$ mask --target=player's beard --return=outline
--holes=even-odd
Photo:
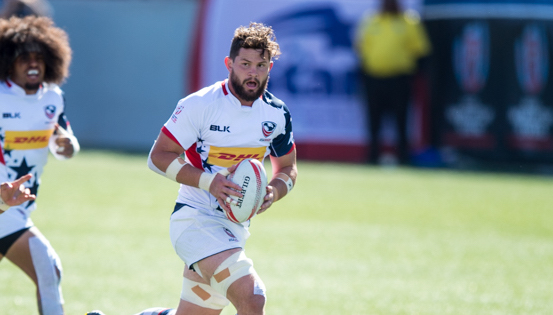
[[[263,82],[259,82],[258,78],[250,79],[246,79],[241,83],[236,75],[231,71],[230,76],[230,82],[232,86],[234,91],[240,99],[248,102],[252,102],[259,98],[265,91],[266,89],[269,77],[266,78]],[[252,92],[247,91],[244,86],[247,82],[253,80],[257,82],[258,86],[256,90]]]
[[[24,88],[26,89],[24,90],[33,91],[38,91],[39,87],[40,87],[40,83],[30,84],[32,83],[26,83]]]

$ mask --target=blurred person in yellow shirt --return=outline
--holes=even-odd
[[[409,144],[407,130],[407,119],[408,107],[411,96],[411,88],[413,75],[417,72],[419,60],[430,53],[431,47],[428,37],[417,12],[411,10],[403,12],[397,0],[382,0],[380,11],[372,15],[368,15],[360,21],[356,39],[356,50],[360,60],[363,77],[363,87],[368,103],[370,144],[369,163],[377,165],[380,157],[380,131],[384,114],[391,113],[395,118],[397,146],[397,158],[399,163],[404,165],[409,163]]]

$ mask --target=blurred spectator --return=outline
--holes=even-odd
[[[397,0],[382,0],[380,11],[372,15],[366,15],[359,25],[356,40],[356,50],[360,58],[363,82],[363,87],[367,97],[370,128],[369,163],[377,165],[380,157],[380,131],[384,114],[389,113],[393,114],[396,126],[397,156],[399,163],[404,165],[409,163],[409,145],[407,131],[407,119],[408,107],[411,95],[411,88],[413,77],[417,70],[419,60],[430,53],[431,47],[424,27],[420,22],[420,17],[417,12],[411,10],[403,12]]]
[[[21,18],[29,15],[44,16],[51,16],[52,10],[50,4],[45,0],[4,0],[2,8],[0,12],[0,18],[8,18],[12,16],[16,16]]]

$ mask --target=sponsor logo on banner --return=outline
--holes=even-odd
[[[445,134],[445,142],[450,145],[463,147],[482,148],[492,148],[495,144],[495,138],[487,132],[496,115],[490,106],[482,103],[478,95],[485,86],[488,78],[489,64],[489,32],[487,24],[480,22],[466,24],[461,35],[454,40],[453,44],[454,70],[457,81],[463,92],[461,99],[458,104],[449,104],[444,115],[454,130]]]
[[[50,119],[54,118],[56,110],[56,106],[54,105],[48,105],[44,107],[45,114],[48,119]]]
[[[245,159],[251,158],[256,159],[262,162],[267,148],[265,147],[241,148],[243,147],[221,147],[211,146],[209,150],[208,158],[207,163],[211,165],[223,166],[224,167],[229,167],[236,164]]]
[[[548,58],[547,38],[544,29],[536,24],[532,24],[525,27],[521,37],[515,41],[515,61],[517,73],[517,77],[520,85],[526,94],[536,95],[542,91],[548,76],[549,63]]]
[[[515,61],[518,81],[521,88],[525,94],[518,105],[511,106],[508,110],[507,116],[512,128],[512,133],[509,137],[509,144],[514,148],[530,150],[553,150],[553,139],[551,136],[551,127],[553,124],[553,110],[549,107],[544,105],[539,97],[546,83],[548,75],[549,63],[548,57],[549,55],[547,38],[546,33],[543,27],[537,24],[530,24],[525,27],[520,37],[515,42]]]
[[[4,150],[21,150],[38,149],[47,147],[49,139],[52,134],[53,130],[49,129],[50,130],[24,131],[5,131]]]
[[[455,72],[458,82],[466,93],[475,94],[479,92],[484,86],[488,77],[489,65],[489,32],[486,24],[477,22],[466,25],[461,36],[454,41],[454,63]]]

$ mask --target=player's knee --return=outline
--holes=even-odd
[[[265,286],[253,267],[253,262],[247,258],[244,252],[240,251],[235,253],[222,262],[216,270],[210,281],[210,286],[233,302],[240,314],[263,314],[266,298],[266,291]]]
[[[255,271],[253,269],[253,273],[240,279],[232,284],[227,291],[227,296],[237,309],[239,314],[264,314],[264,308],[266,301],[266,290],[263,283]]]
[[[248,259],[242,250],[231,255],[218,266],[214,272],[210,280],[210,284],[214,289],[222,294],[222,295],[227,296],[227,292],[231,284],[232,284],[242,277],[255,274],[255,270],[253,268],[253,263],[251,259]]]
[[[238,303],[234,303],[239,315],[240,314],[264,314],[264,309],[266,300],[265,296],[259,295],[253,295],[246,298],[241,299]]]

